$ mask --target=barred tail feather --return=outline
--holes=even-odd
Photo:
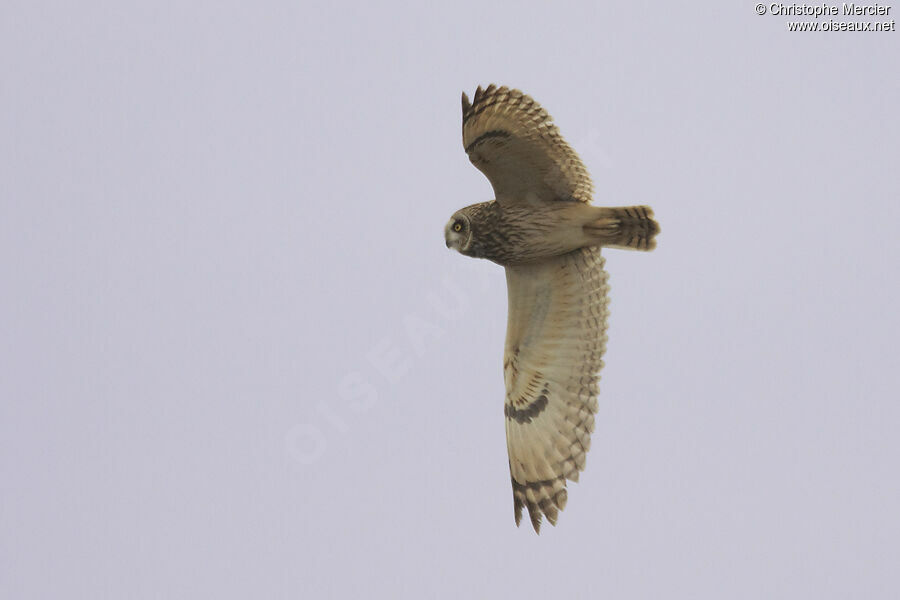
[[[602,246],[647,251],[654,249],[656,245],[655,236],[660,230],[658,223],[654,220],[652,208],[645,206],[631,206],[615,208],[602,208],[603,216],[584,225],[584,231]]]

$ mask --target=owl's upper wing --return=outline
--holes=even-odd
[[[534,100],[520,91],[492,85],[485,89],[477,87],[472,104],[464,92],[462,96],[463,126],[463,144],[471,162],[486,175],[493,187],[496,199],[502,204],[564,200],[591,201],[592,183],[585,167],[576,153],[565,141],[548,113]]]
[[[558,512],[567,504],[566,479],[577,481],[579,473],[584,467],[597,407],[598,382],[606,340],[606,325],[608,313],[607,278],[599,248],[584,248],[536,264],[506,268],[509,308],[504,364],[506,391],[505,411],[506,431],[516,524],[520,522],[523,505],[527,508],[534,528],[539,531],[542,514],[555,526]]]

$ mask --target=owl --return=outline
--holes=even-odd
[[[648,206],[606,208],[591,205],[592,183],[583,162],[560,134],[549,114],[533,99],[517,90],[492,85],[477,89],[471,102],[464,92],[462,96],[463,145],[469,159],[490,181],[496,199],[465,207],[453,214],[445,228],[445,245],[466,256],[490,260],[505,268],[508,294],[508,317],[503,366],[505,385],[504,417],[516,525],[520,524],[524,507],[537,533],[544,516],[553,526],[567,501],[567,480],[576,481],[584,468],[597,409],[598,381],[607,339],[608,283],[601,247],[652,251],[659,228]]]

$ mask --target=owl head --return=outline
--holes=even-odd
[[[445,227],[445,240],[446,246],[465,254],[472,242],[472,226],[470,218],[466,213],[466,208],[455,212]]]

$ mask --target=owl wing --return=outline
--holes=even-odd
[[[463,144],[471,162],[488,177],[500,205],[527,202],[545,202],[559,200],[572,200],[590,202],[593,186],[586,168],[576,153],[564,140],[549,114],[534,100],[520,91],[492,85],[485,90],[478,86],[471,104],[466,94],[462,94],[463,126]]]
[[[554,525],[567,500],[566,479],[576,481],[584,466],[597,407],[598,382],[606,340],[606,326],[608,313],[607,278],[599,247],[581,249],[536,264],[506,267],[509,309],[504,361],[506,396],[504,411],[516,525],[520,523],[523,506],[527,508],[534,528],[538,533],[543,514]]]

